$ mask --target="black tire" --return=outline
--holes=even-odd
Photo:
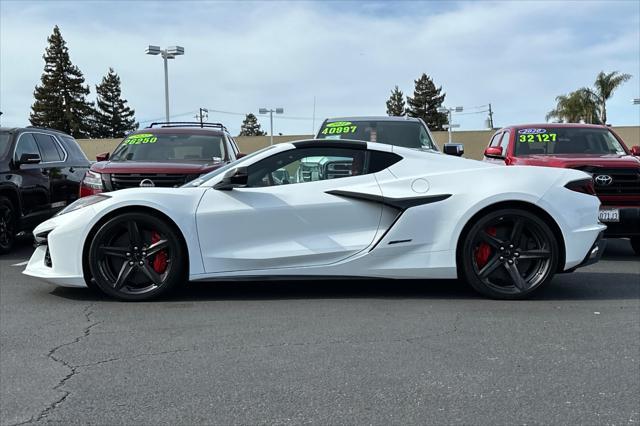
[[[631,245],[633,250],[634,250],[636,256],[640,256],[640,236],[635,236],[630,238]]]
[[[11,250],[15,241],[17,220],[17,213],[13,204],[7,197],[0,196],[0,255],[9,253]]]
[[[497,299],[521,299],[526,298],[549,282],[557,269],[559,256],[558,242],[550,226],[536,215],[522,209],[501,209],[490,213],[476,220],[463,237],[461,252],[462,278],[481,294]]]
[[[90,271],[97,287],[107,295],[125,301],[135,301],[148,300],[165,294],[185,280],[187,268],[182,241],[176,229],[165,221],[145,213],[125,213],[109,220],[101,226],[93,238],[88,255]]]

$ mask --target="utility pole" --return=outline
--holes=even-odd
[[[203,127],[204,119],[208,119],[208,109],[204,108],[199,108],[199,112],[197,116],[196,114],[196,118],[199,118],[200,126]]]
[[[489,121],[489,125],[490,129],[492,129],[494,128],[493,115],[491,103],[489,103],[488,106]]]

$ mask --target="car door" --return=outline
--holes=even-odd
[[[41,154],[39,150],[33,133],[29,132],[19,134],[16,144],[13,156],[13,162],[16,168],[15,173],[19,178],[19,187],[23,217],[23,226],[28,227],[34,225],[44,220],[49,217],[51,213],[50,206],[50,187],[48,174],[44,173],[42,164],[19,164],[19,161],[23,154],[39,155],[42,160]]]
[[[329,194],[327,191],[349,189],[362,191],[381,197],[381,191],[373,175],[367,174],[364,165],[367,150],[326,148],[300,148],[278,153],[250,166],[248,170],[248,186],[231,190],[209,190],[204,195],[197,212],[197,223],[204,264],[206,272],[241,271],[325,265],[341,261],[368,247],[373,241],[378,229],[382,212],[382,204]]]
[[[68,180],[69,168],[65,163],[67,153],[53,135],[42,133],[33,133],[41,155],[41,160],[42,173],[48,176],[49,182],[50,204],[53,213],[65,207],[71,198],[73,192],[77,193],[78,189],[73,183],[73,180]]]

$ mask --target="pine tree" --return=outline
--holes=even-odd
[[[89,86],[82,85],[85,81],[81,71],[71,63],[67,46],[60,32],[59,27],[55,25],[52,35],[47,39],[49,44],[43,56],[45,63],[44,71],[41,78],[41,85],[36,86],[34,93],[35,100],[30,117],[31,124],[35,126],[47,127],[63,131],[75,137],[86,137],[93,133],[93,103],[87,101],[86,97],[90,92]]]
[[[387,114],[390,116],[404,116],[406,113],[404,97],[403,93],[398,86],[395,86],[394,90],[391,91],[391,95],[389,99],[386,103],[387,109]]]
[[[241,130],[239,136],[262,136],[266,135],[266,132],[262,131],[260,125],[257,120],[257,117],[252,113],[248,113],[241,126]]]
[[[430,77],[423,73],[421,77],[415,81],[415,88],[413,98],[407,97],[408,106],[407,110],[407,114],[412,117],[418,117],[424,120],[430,129],[434,131],[440,131],[444,130],[443,125],[447,123],[447,115],[444,113],[440,113],[436,110],[443,105],[446,94],[441,94],[442,87],[437,88]]]
[[[122,138],[127,132],[138,129],[138,124],[134,118],[135,111],[127,106],[127,100],[121,98],[121,83],[120,78],[111,67],[106,75],[104,76],[100,84],[96,86],[97,100],[97,107],[95,116],[96,126],[95,137],[106,138]]]

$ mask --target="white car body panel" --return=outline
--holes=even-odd
[[[218,190],[212,187],[224,178],[222,172],[192,188],[141,188],[111,192],[105,201],[49,219],[35,229],[34,236],[50,231],[47,237],[53,267],[44,266],[45,246],[38,247],[23,273],[65,286],[84,286],[83,247],[96,224],[106,216],[124,208],[139,207],[155,210],[170,218],[182,233],[188,249],[190,280],[230,279],[273,276],[342,276],[404,278],[453,278],[457,277],[456,250],[463,229],[472,217],[484,208],[502,202],[521,202],[539,206],[553,218],[561,231],[566,255],[565,270],[575,267],[584,260],[598,235],[605,227],[597,221],[599,201],[596,197],[565,189],[564,184],[589,176],[581,171],[535,167],[500,167],[485,163],[433,153],[369,143],[366,149],[397,153],[403,157],[401,161],[378,173],[328,180],[275,186]],[[276,153],[296,148],[293,144],[285,143],[238,161],[234,166],[251,164]],[[422,203],[401,211],[386,202],[399,199]],[[341,191],[341,195],[326,193],[334,190]]]

